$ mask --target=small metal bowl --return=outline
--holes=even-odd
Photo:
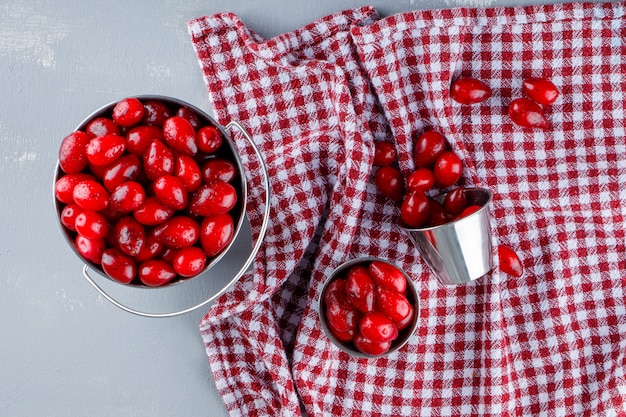
[[[350,260],[342,264],[333,271],[327,279],[322,289],[318,305],[318,314],[321,325],[325,333],[335,346],[341,350],[353,356],[360,358],[377,358],[386,356],[392,354],[405,345],[416,330],[420,314],[420,304],[418,295],[412,280],[403,270],[396,265],[384,259],[373,257],[363,257]],[[407,284],[405,296],[414,308],[414,315],[410,324],[399,332],[398,337],[392,341],[390,349],[386,352],[380,355],[372,355],[361,352],[356,348],[352,342],[344,342],[335,337],[331,331],[328,324],[325,313],[326,309],[325,296],[328,286],[334,281],[344,276],[347,271],[352,267],[358,265],[368,265],[374,261],[379,261],[393,266],[401,270],[405,277]]]

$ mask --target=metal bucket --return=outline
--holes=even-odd
[[[400,225],[408,234],[421,256],[442,284],[447,285],[452,285],[470,282],[479,278],[491,271],[493,267],[490,205],[491,199],[491,193],[488,189],[480,188],[467,188],[465,192],[468,205],[480,205],[480,209],[470,215],[442,225],[429,227],[410,228],[405,225]],[[444,193],[436,198],[442,202],[445,197]]]
[[[74,252],[85,264],[83,268],[83,276],[104,298],[124,311],[141,316],[159,318],[176,316],[191,312],[212,302],[223,293],[243,275],[251,265],[263,242],[268,225],[270,210],[270,187],[268,170],[260,151],[250,136],[241,125],[236,122],[230,122],[224,127],[220,125],[202,110],[181,100],[171,97],[155,95],[139,95],[134,97],[142,101],[152,100],[162,102],[170,106],[185,107],[195,112],[199,117],[203,118],[206,125],[212,125],[219,130],[223,138],[221,154],[236,164],[239,174],[239,182],[236,186],[238,200],[233,212],[235,229],[230,243],[217,255],[209,260],[203,270],[196,276],[189,278],[180,278],[159,287],[153,287],[142,285],[122,284],[114,280],[104,273],[102,267],[83,257],[74,246],[72,234],[61,224],[60,219],[63,204],[57,200],[54,194],[54,185],[63,174],[58,161],[56,167],[53,185],[53,197],[60,228],[68,244]],[[227,283],[224,287],[210,294],[198,304],[168,312],[148,312],[129,307],[111,295],[98,284],[90,274],[91,269],[108,280],[122,286],[138,288],[152,291],[180,285],[186,282],[198,279],[211,279],[205,273],[219,262],[234,244],[241,231],[245,219],[248,201],[246,178],[240,156],[228,132],[233,129],[239,130],[254,151],[263,175],[264,201],[263,217],[258,236],[249,255],[238,270]],[[97,117],[103,116],[110,117],[113,108],[119,101],[115,101],[104,106],[87,116],[74,130],[83,130],[90,121]]]

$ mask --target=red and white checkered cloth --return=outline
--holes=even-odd
[[[374,9],[365,7],[328,16],[299,29],[266,41],[230,13],[194,19],[188,25],[218,122],[242,122],[261,149],[271,176],[271,216],[267,236],[252,269],[211,307],[200,327],[217,387],[231,416],[353,416],[589,416],[626,415],[626,111],[626,3],[573,3],[534,7],[416,11],[380,19]],[[494,243],[512,246],[523,259],[525,275],[517,279],[497,271],[469,284],[446,288],[438,283],[396,223],[399,209],[377,194],[371,177],[374,140],[395,141],[405,174],[413,168],[410,156],[416,135],[428,128],[440,130],[466,162],[465,181],[493,190]],[[380,256],[398,263],[413,277],[421,302],[419,328],[405,347],[383,359],[356,359],[340,351],[325,337],[317,317],[317,304],[324,278],[343,261],[362,255]],[[521,80],[528,76],[549,77],[561,90],[560,98],[546,110],[552,128],[543,132],[513,126],[506,115],[507,102],[521,95]],[[468,74],[490,83],[494,96],[476,106],[460,106],[447,95],[451,79]],[[260,184],[259,164],[243,139],[235,136],[252,184]],[[261,207],[248,212],[254,235],[259,233]],[[261,204],[263,189],[254,186],[250,198],[253,208]]]

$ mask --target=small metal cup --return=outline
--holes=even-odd
[[[442,284],[447,285],[453,285],[470,282],[479,278],[490,272],[493,267],[491,232],[491,216],[490,209],[491,193],[488,189],[480,188],[467,188],[465,192],[468,205],[477,205],[482,206],[479,210],[465,217],[442,225],[429,227],[411,228],[403,224],[399,224],[408,234],[421,256]],[[441,194],[436,200],[443,201],[445,194]]]
[[[336,268],[329,276],[323,286],[318,306],[318,312],[320,323],[325,333],[335,346],[341,350],[355,357],[362,358],[376,358],[390,355],[407,344],[410,338],[416,330],[420,316],[420,303],[418,294],[412,280],[405,271],[401,269],[407,281],[406,298],[410,302],[414,309],[414,316],[410,324],[399,333],[398,337],[393,341],[389,350],[383,354],[376,356],[367,354],[357,350],[351,342],[343,342],[336,338],[330,329],[325,315],[326,305],[324,298],[326,290],[332,281],[344,276],[351,267],[357,265],[367,265],[374,261],[380,261],[399,268],[398,266],[387,260],[376,257],[360,257],[345,262]]]

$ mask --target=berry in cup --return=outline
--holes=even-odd
[[[354,262],[331,277],[323,292],[320,311],[331,335],[347,349],[356,351],[369,356],[380,356],[390,351],[393,347],[403,343],[408,338],[410,330],[409,325],[416,322],[417,302],[415,294],[409,290],[407,276],[394,265],[375,258],[365,258],[365,259]]]
[[[235,223],[239,215],[234,213],[241,195],[235,184],[241,174],[230,150],[224,146],[220,131],[213,123],[191,109],[164,99],[141,99],[132,97],[121,100],[100,114],[85,122],[84,127],[66,136],[60,144],[58,170],[54,190],[61,226],[79,255],[102,270],[109,278],[120,283],[150,286],[159,286],[198,275],[213,258],[219,256],[234,238]]]

